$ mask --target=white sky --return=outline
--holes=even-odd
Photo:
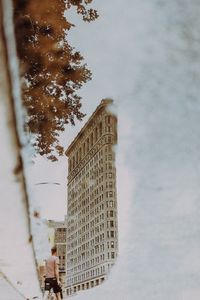
[[[77,26],[71,33],[70,38],[73,45],[80,50],[93,73],[93,80],[84,87],[81,93],[84,97],[83,109],[90,115],[103,97],[112,97],[117,105],[119,121],[118,174],[119,223],[120,235],[120,251],[119,262],[108,283],[96,290],[83,294],[75,299],[103,299],[130,300],[134,299],[147,300],[172,300],[200,299],[200,240],[199,235],[200,221],[199,190],[200,168],[200,128],[199,123],[200,101],[199,97],[200,67],[200,1],[156,0],[129,0],[125,2],[121,0],[95,1],[100,13],[100,19],[94,23],[86,24],[75,18]],[[30,171],[32,177],[30,188],[43,217],[54,218],[62,218],[66,212],[66,187],[67,165],[66,157],[54,165],[40,158]],[[67,146],[76,132],[82,127],[83,123],[72,131],[69,127],[63,138]],[[42,181],[53,182],[60,182],[61,186],[53,185],[34,185]]]

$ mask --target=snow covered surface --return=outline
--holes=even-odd
[[[109,1],[103,0],[99,3],[95,2],[100,14],[100,20],[90,25],[80,23],[70,36],[73,45],[80,49],[93,72],[93,81],[83,88],[82,94],[89,104],[83,103],[89,117],[103,97],[113,97],[117,105],[119,126],[119,139],[117,164],[119,215],[119,240],[120,248],[118,262],[107,281],[101,286],[75,296],[75,300],[130,300],[134,299],[147,300],[196,300],[200,298],[200,208],[199,204],[200,192],[199,186],[200,172],[200,128],[199,123],[200,105],[199,92],[200,72],[200,2],[195,0],[151,0],[129,0],[125,2],[121,0]],[[33,183],[37,177],[48,179],[52,165],[43,169],[41,162],[39,169],[35,163]],[[49,193],[49,201],[59,203],[65,207],[66,195],[56,197],[54,193],[52,200]],[[67,132],[67,142],[69,143],[82,124],[71,133]],[[63,167],[63,162],[54,165],[55,177]],[[44,189],[37,204],[43,213],[45,208],[42,204]],[[16,225],[23,216],[23,209],[15,214]],[[65,193],[66,175],[61,187]],[[34,192],[30,203],[34,206]],[[30,275],[30,281],[36,277]],[[77,16],[74,21],[77,25]]]
[[[0,107],[0,138],[1,144],[0,167],[0,194],[1,203],[0,232],[1,236],[0,259],[0,272],[4,274],[4,278],[0,278],[2,288],[0,298],[6,300],[21,299],[14,296],[13,288],[5,288],[10,284],[19,291],[18,295],[23,295],[26,299],[41,295],[36,269],[32,244],[29,220],[29,207],[23,166],[20,159],[22,155],[20,144],[23,145],[22,132],[23,121],[21,115],[22,112],[20,98],[20,89],[18,73],[18,68],[15,50],[12,21],[12,13],[11,2],[9,1],[2,1],[3,13],[3,19],[5,32],[5,40],[3,40],[1,30],[0,51],[0,67],[1,71],[0,78],[0,92],[1,96]],[[16,115],[17,123],[17,131],[16,128],[15,119],[14,115]],[[13,107],[12,97],[17,106]],[[8,56],[8,65],[6,59],[6,53]],[[20,143],[17,136],[20,135]],[[6,290],[6,294],[1,294]]]
[[[120,235],[120,250],[118,262],[107,282],[102,286],[76,296],[75,300],[103,300],[130,300],[134,299],[147,300],[184,300],[189,299],[196,300],[200,298],[200,208],[199,204],[200,196],[199,182],[200,176],[200,128],[199,124],[200,104],[200,31],[200,5],[199,1],[153,0],[105,1],[98,5],[100,12],[100,20],[95,24],[71,34],[72,41],[86,55],[86,59],[93,71],[93,81],[83,93],[87,100],[99,99],[100,95],[114,98],[118,107],[119,129],[118,164],[117,170],[118,176],[119,221]]]
[[[10,285],[10,283],[8,283],[6,279],[5,280],[1,274],[0,275],[0,289],[2,297],[3,300],[24,300],[24,298],[15,288]]]

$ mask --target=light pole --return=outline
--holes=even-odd
[[[36,185],[44,185],[48,184],[57,185],[62,185],[60,183],[56,182],[40,182],[35,184]]]

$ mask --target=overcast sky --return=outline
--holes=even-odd
[[[200,298],[200,192],[199,184],[200,178],[200,128],[199,123],[200,105],[199,92],[200,72],[200,2],[193,0],[150,0],[126,0],[102,0],[94,2],[99,10],[100,18],[95,23],[85,24],[72,14],[72,20],[78,25],[70,34],[71,43],[80,50],[93,73],[93,80],[82,89],[81,94],[84,98],[83,109],[90,116],[102,98],[109,97],[113,98],[117,106],[119,125],[119,138],[117,167],[119,212],[120,250],[118,264],[107,284],[95,290],[77,296],[77,300],[82,299],[102,299],[130,300],[134,299],[145,300],[189,300],[196,300]],[[67,160],[63,157],[58,163],[53,164],[39,158],[36,164],[30,168],[31,180],[30,188],[43,217],[62,218],[66,212],[66,190]],[[80,129],[83,123],[72,131],[69,127],[62,138],[66,147]],[[62,185],[34,185],[43,181],[50,182],[58,182]]]

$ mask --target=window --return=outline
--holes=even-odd
[[[88,153],[89,149],[89,138],[87,138],[87,148],[86,150]]]
[[[96,126],[95,131],[95,141],[97,141],[98,137],[98,128]]]
[[[110,222],[110,227],[114,227],[114,221],[112,219]]]
[[[110,237],[114,237],[114,231],[110,231]]]
[[[91,133],[90,138],[90,144],[92,148],[94,142],[93,139],[93,133]]]
[[[110,124],[111,122],[111,116],[109,115],[105,117],[105,120],[107,124]]]
[[[112,210],[109,212],[110,216],[110,217],[114,217],[114,211]]]
[[[102,134],[102,122],[100,122],[99,127],[99,133],[101,137]]]

